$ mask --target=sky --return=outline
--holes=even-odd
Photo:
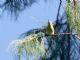
[[[3,60],[13,60],[13,58],[10,53],[7,52],[7,48],[11,41],[19,39],[19,36],[23,33],[32,29],[39,28],[40,28],[47,25],[48,19],[49,19],[54,22],[56,20],[56,16],[58,7],[59,0],[55,0],[55,1],[50,0],[45,4],[43,0],[39,0],[38,2],[33,4],[30,8],[26,8],[25,10],[21,12],[18,18],[18,21],[15,22],[14,19],[11,18],[8,13],[4,12],[0,18],[0,59]],[[64,3],[65,0],[63,0],[63,7],[61,9],[61,15],[63,13]],[[5,1],[1,0],[0,1],[0,3]],[[1,14],[1,10],[0,8],[0,12]]]

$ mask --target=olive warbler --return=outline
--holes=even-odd
[[[52,23],[52,21],[48,20],[48,22],[47,31],[48,35],[54,35],[54,27]]]

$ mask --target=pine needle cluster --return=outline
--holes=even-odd
[[[40,33],[36,34],[32,34],[26,37],[21,40],[17,40],[12,42],[9,46],[9,51],[15,52],[14,51],[17,52],[15,53],[18,57],[19,60],[25,51],[26,59],[28,59],[30,55],[31,56],[32,56],[36,58],[36,60],[41,56],[44,57],[45,55],[44,42],[45,39],[43,38],[39,39],[40,36],[43,36],[45,34],[42,35],[41,31]],[[11,50],[15,50],[13,51]],[[42,41],[39,41],[40,40]],[[19,56],[20,56],[20,57],[19,58]]]
[[[73,2],[67,2],[66,7],[66,9],[67,21],[69,25],[72,32],[74,33],[78,33],[80,36],[80,15],[79,8],[80,4],[79,6],[80,2],[78,1],[77,5],[76,9],[77,7],[76,12],[77,14],[75,16],[75,11],[74,7]]]

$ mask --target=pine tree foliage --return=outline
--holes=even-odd
[[[42,57],[46,56],[45,55],[44,42],[45,38],[40,38],[42,39],[38,38],[45,35],[43,33],[40,33],[36,34],[31,34],[28,36],[20,40],[13,41],[10,45],[9,44],[8,50],[12,52],[16,51],[14,52],[16,52],[15,55],[16,56],[18,57],[16,58],[20,60],[22,55],[23,55],[25,51],[26,55],[25,53],[26,56],[26,59],[29,59],[29,56],[32,56],[36,58],[36,60],[39,60],[37,59],[41,56]],[[39,40],[40,40],[40,41],[39,42]],[[14,50],[14,51],[13,51],[13,50]]]
[[[2,4],[0,4],[0,8],[4,11],[2,13],[5,11],[7,11],[9,14],[17,19],[20,12],[21,12],[26,9],[26,6],[28,8],[32,6],[32,5],[38,1],[40,0],[4,0],[6,1]],[[47,0],[43,0],[46,2],[47,2]]]
[[[73,1],[71,2],[67,2],[66,7],[67,21],[68,19],[67,23],[68,22],[70,26],[70,30],[71,29],[73,33],[78,33],[80,36],[80,15],[79,8],[80,4],[79,6],[80,2],[80,1],[76,1],[77,5],[75,10],[74,6],[75,8]]]
[[[16,17],[18,17],[18,14],[25,9],[27,8],[25,7],[30,7],[32,4],[36,2],[36,0],[5,0],[5,2],[1,5],[0,6],[1,9],[2,7],[3,11],[8,11],[8,13],[10,13],[12,15]]]
[[[24,34],[24,38],[23,36],[22,40],[19,40],[14,43],[14,45],[12,42],[11,47],[17,48],[14,50],[17,52],[15,56],[17,55],[17,56],[19,60],[21,59],[21,54],[22,56],[24,52],[26,56],[26,59],[26,60],[28,60],[27,58],[29,58],[29,56],[39,57],[34,60],[80,60],[80,42],[79,38],[78,38],[74,35],[69,35],[63,34],[65,35],[61,35],[58,33],[69,33],[67,32],[72,33],[79,33],[80,35],[79,30],[80,32],[79,28],[80,28],[79,12],[78,14],[79,10],[78,8],[76,9],[74,9],[74,5],[73,2],[71,2],[68,0],[66,6],[66,13],[63,14],[63,16],[60,16],[60,9],[62,0],[60,0],[59,8],[58,9],[57,18],[54,26],[55,30],[55,33],[59,34],[54,36],[50,39],[49,36],[46,36],[46,32],[47,26],[45,28],[41,29],[42,28],[38,29],[34,29],[29,31],[25,33]],[[79,7],[78,4],[79,6],[79,1],[77,6]],[[63,19],[64,18],[66,19]]]

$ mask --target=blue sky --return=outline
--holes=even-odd
[[[19,36],[23,33],[31,29],[38,28],[43,27],[41,26],[46,26],[47,24],[48,19],[49,19],[54,22],[56,19],[57,10],[58,6],[59,0],[57,0],[53,1],[55,0],[51,1],[51,0],[45,4],[43,1],[44,0],[40,0],[39,2],[32,5],[32,7],[31,7],[27,9],[27,8],[23,11],[21,12],[18,18],[18,21],[15,22],[14,20],[10,18],[8,14],[5,12],[4,13],[2,16],[1,18],[0,16],[0,59],[3,60],[13,60],[13,58],[10,53],[9,54],[6,50],[10,42],[14,40],[18,39]],[[63,6],[61,10],[62,11],[61,15],[63,12]],[[3,0],[0,0],[1,3]],[[1,8],[0,11],[1,13]],[[64,1],[66,0],[62,0]]]

